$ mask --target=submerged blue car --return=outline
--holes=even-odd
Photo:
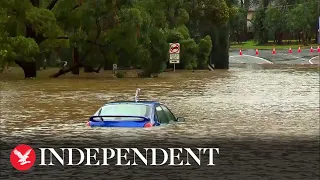
[[[155,101],[125,101],[121,102],[112,102],[108,103],[103,106],[91,117],[87,123],[87,126],[94,127],[147,127],[158,126],[162,124],[167,124],[172,121],[181,122],[185,121],[183,117],[176,118],[172,112],[165,105]]]

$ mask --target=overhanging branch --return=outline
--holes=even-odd
[[[48,10],[52,10],[58,1],[59,0],[52,0],[48,6],[47,7]]]
[[[110,41],[108,44],[103,45],[95,41],[81,39],[81,40],[86,42],[92,44],[96,45],[100,47],[107,47],[108,45],[109,43],[110,45]],[[65,39],[69,39],[71,38],[64,36],[60,36],[62,37],[58,37],[55,39],[62,39],[60,40],[64,39],[67,40]]]
[[[58,17],[57,16],[57,21],[61,21],[66,19],[68,18],[64,16],[60,17],[62,16]],[[80,4],[76,5],[69,11],[71,12],[75,10],[82,5]]]
[[[101,31],[100,21],[97,19],[96,20],[97,32],[95,40],[96,38],[96,40],[100,37]]]
[[[65,74],[77,68],[82,67],[83,67],[84,63],[84,59],[85,59],[89,52],[90,51],[86,51],[82,57],[81,59],[80,57],[80,62],[79,62],[75,64],[74,64],[68,68],[64,69],[65,68],[61,68],[58,72],[51,75],[48,77],[55,78],[56,78],[63,74]]]
[[[76,5],[70,10],[72,11],[79,7],[80,7],[80,5]]]

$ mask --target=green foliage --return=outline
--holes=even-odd
[[[264,23],[266,15],[265,10],[261,8],[262,9],[257,10],[254,15],[253,18],[253,23],[252,23],[255,30],[255,40],[260,44],[264,43],[268,40],[267,36],[268,32],[266,28],[264,27],[265,23]]]
[[[30,24],[32,24],[34,30],[36,34],[41,34],[46,37],[56,37],[61,34],[62,34],[62,30],[60,28],[56,23],[56,19],[53,13],[46,9],[33,7],[27,10],[25,16],[25,23]]]
[[[8,38],[10,46],[8,49],[8,58],[12,60],[21,60],[34,61],[39,52],[39,48],[37,43],[36,43],[34,39],[30,38],[27,38],[23,36],[18,36],[16,37],[10,37]]]
[[[9,1],[4,1],[0,2],[0,67],[2,67],[3,68],[8,61],[8,51],[10,47],[8,40],[8,34],[6,31],[6,26],[9,19],[9,18],[7,15],[7,9],[3,8],[6,7],[8,5]]]
[[[165,33],[158,29],[154,28],[148,33],[150,33],[149,35],[151,42],[148,47],[144,46],[145,49],[146,47],[149,51],[149,54],[148,52],[150,59],[144,59],[146,60],[141,62],[141,66],[144,71],[144,76],[148,76],[149,77],[153,74],[161,73],[162,67],[168,58],[167,52],[169,48],[169,46],[166,40],[167,38]]]
[[[247,19],[249,14],[250,9],[258,5],[261,1],[255,0],[240,0],[242,1],[236,0],[228,0],[226,1],[229,7],[229,12],[230,20],[229,18],[230,34],[230,40],[239,42],[248,40],[248,29],[247,25],[249,20]]]
[[[0,39],[3,39],[0,47],[0,51],[5,51],[7,52],[5,57],[2,56],[2,61],[13,62],[18,60],[33,61],[35,62],[36,58],[40,57],[44,54],[53,51],[57,47],[69,47],[68,40],[58,40],[57,37],[64,34],[63,29],[61,29],[57,23],[56,18],[53,12],[44,8],[33,7],[29,0],[10,0],[6,1],[2,1],[0,7],[1,5],[0,26]],[[34,34],[28,34],[27,27],[32,27]]]
[[[180,25],[182,26],[178,26],[176,29],[183,37],[185,39],[189,39],[190,37],[189,31],[187,27],[184,25]]]
[[[115,76],[118,78],[124,78],[125,77],[125,73],[123,72],[119,72],[119,71],[115,73]]]
[[[237,37],[234,38],[234,35],[237,35],[244,31],[245,27],[246,29],[247,21],[247,12],[246,10],[241,8],[237,8],[233,7],[231,11],[232,11],[232,15],[230,19],[229,18],[229,23],[231,27],[231,39],[237,39]]]
[[[184,9],[181,8],[177,10],[177,13],[178,15],[176,19],[176,25],[179,25],[177,26],[181,25],[183,26],[185,24],[189,21],[189,16],[188,12]]]
[[[204,4],[204,8],[200,8],[204,10],[202,10],[203,16],[204,17],[201,17],[206,19],[213,24],[217,25],[226,24],[230,16],[230,10],[225,0],[199,0],[199,2],[198,2],[200,6],[198,7],[201,7],[201,4]]]
[[[266,17],[264,22],[264,26],[272,36],[280,34],[278,33],[283,33],[288,31],[288,17],[289,19],[288,13],[288,9],[286,8],[275,8],[269,5],[268,9],[266,11]]]
[[[293,30],[310,30],[316,23],[315,19],[316,20],[317,20],[315,10],[316,4],[314,3],[309,3],[305,5],[300,4],[296,5],[290,12],[288,15],[289,23],[289,28]]]
[[[286,33],[293,33],[297,35],[301,33],[303,34],[303,40],[306,45],[308,39],[311,35],[315,35],[316,31],[315,32],[318,17],[317,12],[317,0],[305,0],[307,1],[291,0],[287,1],[281,0],[274,0],[272,4],[268,5],[271,1],[265,1],[265,3],[261,5],[259,10],[255,12],[253,24],[255,31],[255,39],[260,43],[265,43],[268,39],[267,34],[272,35],[269,37],[275,37],[275,41],[281,44],[281,34]]]
[[[70,48],[77,48],[84,63],[94,67],[106,64],[116,63],[120,66],[130,66],[141,67],[143,71],[143,76],[150,77],[163,71],[168,61],[169,42],[181,42],[181,63],[183,68],[191,69],[196,68],[205,68],[211,50],[212,42],[210,36],[206,36],[211,27],[225,25],[229,18],[237,15],[238,9],[230,5],[231,0],[199,0],[194,7],[190,1],[182,0],[173,1],[165,0],[109,0],[89,1],[59,0],[52,9],[46,9],[52,0],[41,0],[39,7],[33,6],[29,0],[8,0],[0,2],[0,62],[20,60],[40,62],[42,57],[52,57],[56,50],[60,49],[64,57],[59,58],[71,62]],[[199,23],[204,30],[196,27]],[[198,38],[194,38],[195,33],[199,34]],[[195,25],[191,28],[190,22]]]
[[[212,42],[211,37],[207,35],[202,39],[200,41],[198,45],[197,59],[198,59],[197,63],[197,67],[200,68],[205,68],[207,66],[208,62],[208,58],[210,54],[212,46]]]
[[[182,64],[183,68],[190,69],[196,68],[197,66],[197,61],[196,54],[198,50],[198,46],[194,40],[192,39],[188,39],[180,41],[181,47],[181,61],[180,63]]]
[[[167,42],[169,42],[173,43],[178,42],[186,38],[181,32],[180,30],[179,32],[179,30],[175,28],[176,29],[172,29],[168,31],[168,35]],[[183,30],[182,32],[184,32]]]

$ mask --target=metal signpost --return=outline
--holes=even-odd
[[[318,24],[319,22],[318,27],[318,45],[320,45],[320,1],[318,0],[318,9],[317,9],[319,21]]]
[[[320,11],[319,13],[320,9],[319,11],[320,7],[320,0],[318,3],[318,10],[319,20],[318,24],[319,22],[318,27],[318,48],[320,45]],[[320,52],[318,52],[318,58],[320,62]]]
[[[113,73],[115,74],[117,70],[117,64],[113,64]]]
[[[319,19],[318,32],[318,43],[320,46],[320,17],[319,15]],[[320,1],[319,0],[319,2],[320,2]]]
[[[318,15],[318,19],[319,17],[318,22],[319,20],[318,25],[318,46],[320,46],[320,1],[318,0],[318,11],[317,9]],[[320,62],[320,52],[318,52],[318,57]]]
[[[175,64],[179,64],[180,62],[180,44],[178,43],[170,43],[169,53],[170,55],[170,64],[173,64],[174,66],[174,73],[175,71]]]
[[[320,11],[319,13],[320,9],[319,11],[320,7],[320,0],[318,3],[318,10],[319,20],[318,24],[319,22],[318,27],[318,46],[320,46]],[[318,57],[320,62],[320,52],[318,52]]]

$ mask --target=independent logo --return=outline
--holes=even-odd
[[[36,155],[35,152],[32,147],[29,146],[24,144],[20,144],[13,149],[10,155],[10,161],[13,167],[18,170],[21,171],[26,171],[30,169],[34,164],[36,159]]]
[[[159,148],[144,148],[140,149],[136,148],[72,148],[47,148],[38,148],[40,154],[38,158],[40,162],[36,167],[51,166],[77,166],[81,165],[90,166],[94,165],[109,166],[109,165],[122,166],[138,165],[135,159],[140,159],[139,164],[154,166],[160,166],[164,165],[173,166],[179,166],[190,165],[189,160],[192,158],[196,164],[200,166],[201,162],[203,156],[207,156],[208,161],[203,162],[210,166],[215,166],[214,159],[214,153],[219,154],[219,148],[165,148],[167,149]],[[11,150],[10,159],[11,164],[17,171],[26,171],[35,166],[36,156],[35,150],[27,144],[20,144]],[[187,158],[183,159],[179,159],[180,155]],[[129,161],[126,156],[132,156]],[[162,152],[162,155],[158,154]],[[112,161],[113,159],[117,161]]]

